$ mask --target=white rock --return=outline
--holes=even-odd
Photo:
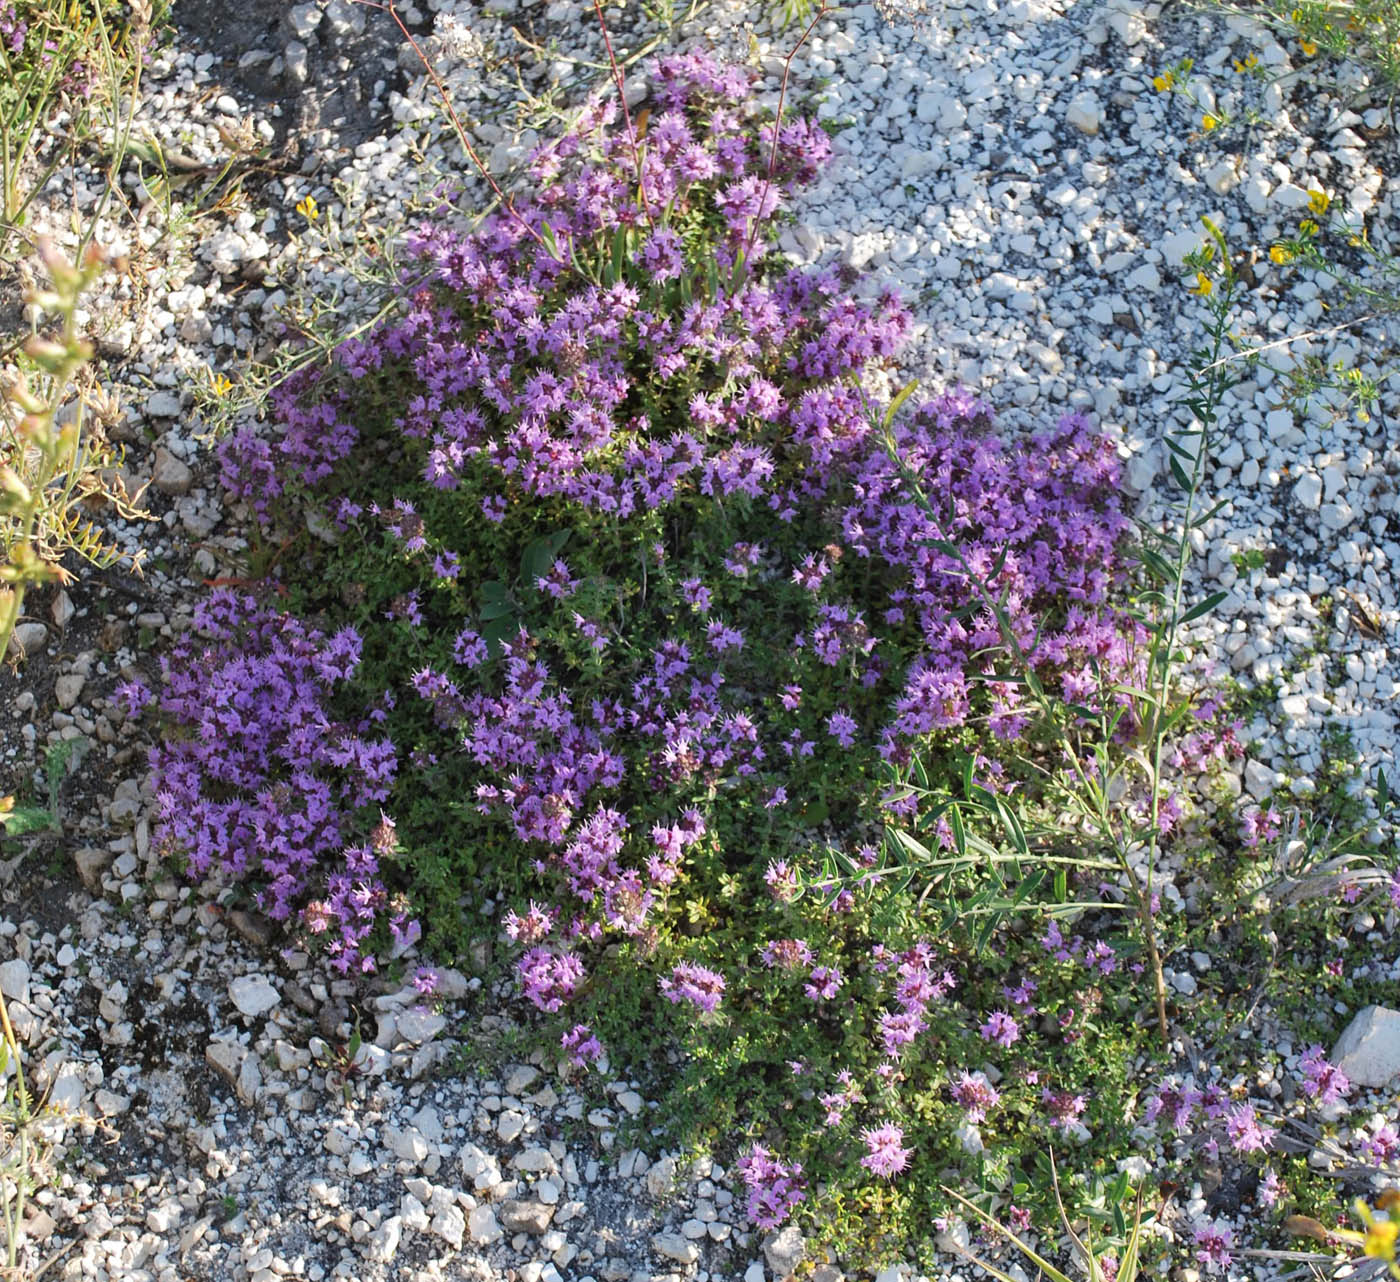
[[[179,395],[168,391],[157,391],[147,398],[145,409],[148,416],[160,418],[178,418],[182,409]]]
[[[532,1174],[554,1174],[558,1169],[558,1164],[548,1149],[535,1145],[525,1149],[512,1160],[511,1165],[517,1170]]]
[[[1082,133],[1091,136],[1098,135],[1102,120],[1101,108],[1097,97],[1090,93],[1085,92],[1076,96],[1070,103],[1066,112],[1066,121]]]
[[[85,685],[85,679],[80,673],[71,673],[58,677],[55,683],[55,698],[60,708],[66,711],[71,709],[78,703]]]
[[[1298,210],[1306,207],[1309,202],[1309,192],[1293,183],[1284,183],[1274,190],[1273,197],[1275,202],[1290,210]]]
[[[428,1143],[415,1128],[409,1127],[402,1130],[389,1130],[386,1139],[391,1151],[402,1160],[417,1164],[425,1160],[429,1151]]]
[[[64,629],[74,616],[75,612],[74,604],[66,591],[59,589],[55,594],[49,611],[54,623],[60,630]]]
[[[1207,186],[1217,195],[1225,195],[1238,184],[1238,172],[1234,162],[1225,158],[1217,162],[1206,171],[1204,178]]]
[[[1162,239],[1160,248],[1166,262],[1173,268],[1180,268],[1185,258],[1201,246],[1202,234],[1190,229],[1170,233]]]
[[[1109,15],[1108,24],[1124,43],[1131,47],[1141,42],[1147,34],[1147,25],[1143,16],[1129,3],[1123,2]]]
[[[397,1020],[397,1032],[403,1038],[416,1045],[430,1040],[446,1027],[447,1021],[445,1016],[425,1010],[410,1009],[399,1013]]]
[[[430,1224],[430,1231],[437,1236],[442,1238],[455,1249],[461,1248],[467,1224],[466,1217],[461,1208],[454,1204],[449,1206],[434,1216]]]
[[[400,1244],[403,1224],[402,1217],[396,1215],[388,1218],[367,1239],[367,1255],[370,1260],[380,1263],[389,1263],[394,1259]]]
[[[253,1019],[275,1008],[281,1001],[279,991],[264,975],[247,975],[231,980],[228,987],[229,995],[234,1004],[245,1017]]]
[[[1331,530],[1341,530],[1356,520],[1358,514],[1349,503],[1342,501],[1335,503],[1323,503],[1319,509],[1319,516],[1323,525]]]
[[[766,1282],[767,1276],[765,1269],[761,1263],[755,1261],[748,1266],[744,1275],[744,1282]]]
[[[467,1222],[468,1232],[473,1243],[480,1246],[489,1245],[501,1239],[504,1235],[498,1221],[494,1209],[489,1205],[483,1204],[477,1206],[468,1213]]]
[[[683,1264],[693,1264],[699,1257],[699,1249],[690,1241],[677,1233],[663,1233],[652,1236],[651,1242],[654,1252]]]
[[[1302,474],[1293,487],[1293,497],[1303,507],[1310,510],[1317,510],[1320,505],[1322,493],[1322,480],[1314,473],[1308,472]]]
[[[486,1153],[473,1143],[467,1143],[458,1157],[464,1176],[479,1189],[483,1187],[482,1181],[484,1177],[489,1185],[500,1182],[500,1170],[496,1159]]]
[[[775,1276],[780,1279],[790,1277],[806,1256],[806,1242],[800,1231],[794,1225],[788,1225],[776,1233],[770,1235],[763,1244],[764,1255]]]
[[[25,1003],[29,1001],[29,989],[31,973],[28,963],[17,957],[0,965],[0,992],[9,1000]]]
[[[208,1044],[205,1057],[208,1064],[231,1086],[237,1086],[241,1066],[248,1053],[246,1048],[225,1039],[218,1039]]]
[[[284,15],[284,24],[292,37],[303,42],[308,42],[313,39],[323,16],[322,12],[315,4],[309,3],[293,4]]]
[[[193,474],[188,465],[162,446],[157,448],[150,484],[158,491],[169,496],[182,496],[188,493],[193,483]]]
[[[1337,1042],[1329,1059],[1350,1079],[1353,1085],[1378,1088],[1386,1086],[1400,1071],[1400,1012],[1373,1005],[1364,1008],[1357,1014]]]
[[[677,1170],[677,1163],[675,1157],[667,1155],[655,1163],[646,1173],[645,1180],[648,1193],[655,1200],[663,1199],[671,1194],[675,1186]]]
[[[617,1096],[617,1102],[629,1115],[634,1117],[639,1114],[643,1106],[643,1101],[640,1095],[633,1091],[625,1091]]]

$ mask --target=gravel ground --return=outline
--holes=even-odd
[[[381,12],[347,3],[227,6],[179,0],[177,39],[150,63],[137,123],[189,161],[188,203],[231,157],[240,194],[217,211],[171,217],[126,173],[131,208],[98,233],[133,262],[88,308],[109,381],[128,413],[111,427],[162,528],[115,528],[152,554],[143,582],[108,572],[34,604],[21,675],[0,674],[0,792],[25,779],[54,743],[79,744],[58,792],[65,834],[35,840],[37,858],[4,886],[0,985],[61,1121],[68,1156],[58,1188],[40,1195],[29,1233],[42,1253],[63,1250],[52,1277],[168,1281],[282,1278],[598,1280],[783,1278],[800,1257],[800,1241],[752,1232],[719,1166],[681,1167],[649,1143],[648,1104],[633,1082],[610,1082],[605,1108],[545,1062],[515,1059],[507,1002],[451,975],[443,1014],[418,1009],[413,995],[324,983],[301,954],[270,951],[265,925],[168,881],[149,851],[150,796],[141,744],[108,696],[120,676],[150,671],[163,640],[184,627],[202,581],[236,573],[244,542],[212,479],[205,435],[225,407],[197,389],[256,354],[282,352],[316,299],[348,324],[371,313],[375,294],[346,267],[358,245],[388,242],[420,197],[447,175],[478,193],[413,55]],[[1184,105],[1151,90],[1152,75],[1188,55],[1222,88],[1247,52],[1284,71],[1293,54],[1245,26],[1150,3],[981,3],[942,6],[917,27],[885,22],[867,5],[820,23],[792,65],[796,92],[821,91],[821,115],[843,124],[836,162],[801,203],[783,245],[798,260],[838,260],[902,284],[921,320],[906,375],[976,387],[1015,429],[1046,426],[1067,407],[1087,408],[1120,442],[1144,517],[1159,518],[1168,502],[1161,445],[1203,318],[1179,271],[1208,213],[1237,248],[1290,234],[1312,188],[1366,220],[1382,249],[1395,224],[1396,140],[1382,117],[1296,79],[1277,91],[1274,127],[1222,138],[1195,136]],[[1259,370],[1227,400],[1207,501],[1226,504],[1202,533],[1191,591],[1230,594],[1193,635],[1191,671],[1201,683],[1277,681],[1277,698],[1260,712],[1241,786],[1262,799],[1280,784],[1306,795],[1320,770],[1329,725],[1349,729],[1363,774],[1395,763],[1394,661],[1400,613],[1391,567],[1400,560],[1394,391],[1367,425],[1283,409],[1279,380]],[[498,173],[506,174],[603,51],[585,5],[448,2],[404,11]],[[1335,323],[1316,287],[1262,262],[1239,326],[1270,341]],[[709,6],[671,37],[762,62],[774,98],[788,46],[733,6]],[[60,236],[70,193],[89,210],[101,192],[98,172],[82,170],[39,214]],[[1365,365],[1367,343],[1343,331],[1324,344],[1279,346],[1276,360],[1311,352]],[[365,1019],[347,1108],[339,1084],[355,1010]],[[620,48],[642,43],[631,14],[613,23]],[[323,211],[313,223],[294,209],[309,194]],[[1234,557],[1255,549],[1263,564],[1241,570]]]

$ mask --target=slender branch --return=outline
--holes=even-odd
[[[515,208],[512,198],[504,193],[475,148],[457,114],[443,81],[400,16],[393,0],[354,0],[359,4],[388,13],[424,67],[443,102],[458,138],[467,154],[505,210],[536,243],[552,258],[548,247],[540,235]]]
[[[831,11],[832,7],[824,1],[806,26],[798,40],[785,58],[767,168],[755,216],[750,219],[750,229],[744,245],[743,256],[746,261],[752,251],[757,232],[759,219],[771,188],[775,169],[784,108],[793,60],[810,36],[817,23]]]
[[[592,0],[609,61],[625,124],[634,166],[638,179],[641,204],[649,226],[654,229],[654,223],[646,193],[644,169],[638,147],[638,140],[626,98],[624,74],[618,64],[604,16],[600,0]]]

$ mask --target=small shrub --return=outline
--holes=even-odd
[[[33,336],[23,346],[21,372],[0,401],[0,655],[9,643],[29,589],[49,582],[68,582],[72,578],[59,562],[70,551],[103,568],[125,559],[122,551],[109,543],[82,511],[86,502],[110,502],[124,516],[135,519],[147,515],[136,508],[115,470],[121,460],[101,436],[100,419],[111,407],[106,397],[81,378],[92,347],[77,335],[75,318],[80,296],[104,265],[102,253],[91,247],[78,267],[67,263],[51,244],[41,246],[42,259],[52,281],[51,289],[30,294],[29,300],[60,317],[61,329],[56,339]],[[99,425],[84,422],[91,407],[98,407]],[[139,566],[140,554],[130,559]]]
[[[771,246],[783,204],[828,161],[829,140],[813,122],[761,120],[743,72],[686,55],[657,64],[643,149],[601,101],[533,159],[537,195],[464,232],[446,210],[414,242],[432,277],[394,322],[340,347],[333,367],[300,374],[277,392],[278,433],[233,436],[223,450],[224,481],[287,550],[287,605],[314,625],[217,597],[168,671],[159,706],[181,738],[158,753],[164,841],[195,876],[237,877],[347,969],[413,937],[394,900],[404,893],[436,954],[466,954],[492,905],[526,1000],[563,1056],[658,1064],[679,1047],[686,1060],[664,1085],[674,1135],[735,1151],[758,1221],[840,1225],[850,1251],[888,1257],[943,1208],[947,1170],[995,1185],[1014,1179],[1048,1126],[1084,1142],[1121,1124],[1121,1032],[1098,1018],[1134,1005],[1136,946],[1086,906],[1072,922],[1025,930],[1048,896],[1030,894],[991,924],[956,907],[990,872],[974,860],[943,885],[950,914],[940,923],[880,868],[887,824],[920,824],[923,795],[971,778],[990,796],[1008,795],[1025,780],[990,757],[1002,742],[1042,763],[1036,715],[991,661],[1008,626],[1042,686],[1069,705],[1114,704],[1113,682],[1132,669],[1139,631],[1108,604],[1126,572],[1114,450],[1075,415],[1032,441],[999,440],[987,406],[960,391],[930,398],[889,419],[875,389],[909,327],[897,297],[849,273],[792,269]],[[967,592],[967,564],[995,585],[1001,618]],[[853,873],[846,885],[823,884],[833,849]],[[1062,897],[1095,883],[1062,866]],[[998,1072],[996,1103],[968,1088]],[[918,762],[927,789],[895,786]],[[825,1219],[819,1183],[846,1208]],[[1054,1220],[1048,1188],[1027,1199]],[[368,735],[381,773],[364,779]]]

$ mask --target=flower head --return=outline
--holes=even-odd
[[[891,1123],[887,1123],[879,1127],[861,1131],[861,1137],[867,1147],[867,1154],[861,1160],[861,1165],[879,1177],[891,1178],[905,1169],[914,1150],[903,1147],[903,1129]]]

